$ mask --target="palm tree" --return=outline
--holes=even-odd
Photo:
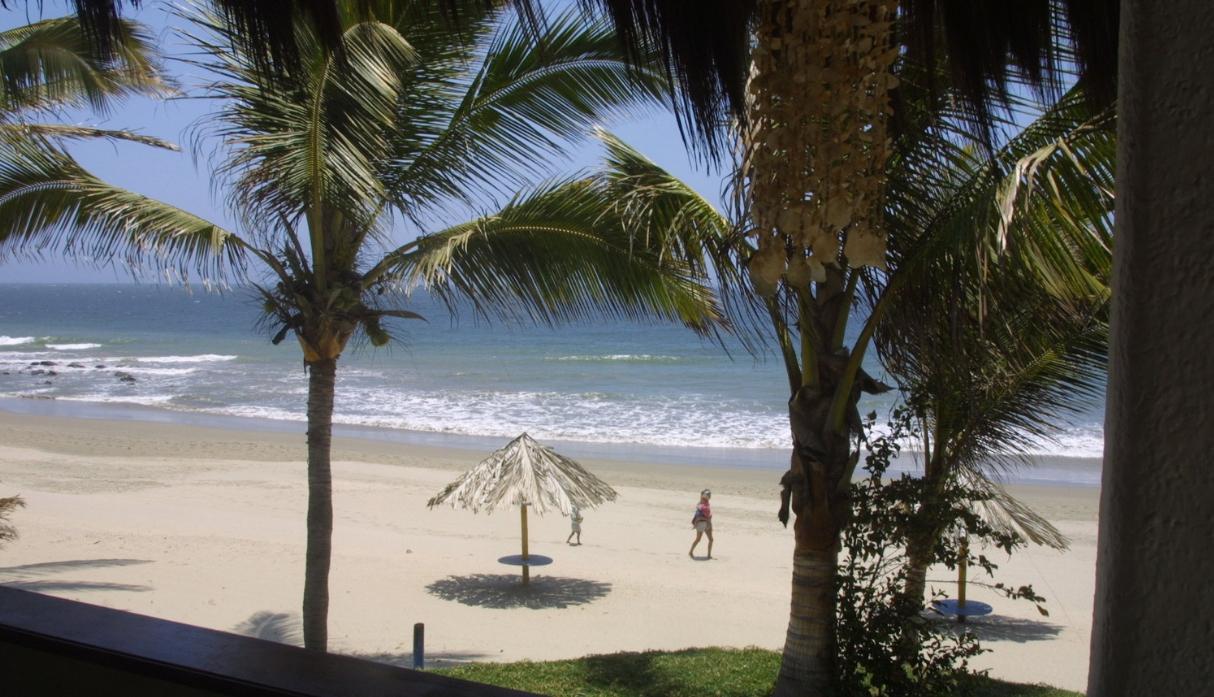
[[[856,405],[861,392],[883,389],[860,370],[876,322],[865,323],[852,347],[843,342],[860,278],[882,274],[886,264],[885,189],[887,166],[898,142],[914,141],[945,106],[963,112],[954,122],[989,145],[996,140],[997,106],[1009,104],[1016,83],[1053,93],[1072,65],[1098,102],[1108,103],[1115,92],[1118,1],[1066,2],[1043,0],[1004,6],[929,0],[752,0],[689,4],[671,0],[595,0],[613,19],[621,36],[637,48],[660,45],[666,67],[681,87],[684,124],[710,157],[741,139],[739,214],[755,250],[747,262],[755,288],[766,299],[789,376],[793,453],[784,484],[781,518],[796,517],[790,621],[775,695],[816,694],[828,691],[833,669],[833,576],[848,508],[847,488],[860,452],[851,442],[860,425]]]
[[[401,292],[421,285],[453,305],[465,298],[484,316],[554,322],[593,316],[656,316],[711,333],[721,326],[713,296],[691,267],[649,252],[613,219],[590,214],[605,209],[602,191],[586,180],[556,180],[533,186],[494,214],[435,230],[430,226],[458,204],[486,205],[494,192],[518,187],[543,162],[600,117],[647,103],[663,89],[660,76],[627,65],[608,26],[563,15],[535,34],[483,2],[468,2],[458,32],[430,2],[384,2],[342,3],[340,39],[332,51],[306,21],[294,26],[297,69],[268,75],[235,38],[242,28],[219,11],[188,12],[188,36],[198,51],[193,63],[213,76],[205,91],[219,106],[205,128],[222,143],[218,173],[229,185],[228,201],[248,232],[238,234],[164,203],[108,186],[85,173],[65,152],[21,150],[0,174],[0,248],[46,244],[187,273],[256,284],[277,343],[293,334],[300,345],[309,380],[307,408],[308,478],[307,546],[303,611],[305,646],[323,651],[327,646],[328,577],[332,528],[331,420],[338,360],[347,344],[359,334],[378,347],[390,339],[384,321],[418,317],[401,304]],[[393,218],[430,231],[403,245],[393,246],[388,235]]]
[[[1014,322],[1028,311],[1052,310],[1071,319],[1090,315],[1093,291],[1102,302],[1108,292],[1099,269],[1082,266],[1090,260],[1074,250],[1088,251],[1107,265],[1108,178],[1110,160],[1094,160],[1092,173],[1084,167],[1088,153],[1107,154],[1111,136],[1106,123],[1074,121],[1082,106],[1077,95],[1056,112],[1047,114],[992,158],[978,157],[945,126],[931,131],[890,162],[886,223],[898,236],[885,272],[852,269],[835,278],[808,255],[793,255],[771,289],[761,289],[765,318],[756,317],[739,293],[747,288],[739,260],[754,257],[754,243],[736,231],[746,227],[730,220],[695,192],[616,139],[606,137],[610,156],[602,178],[611,184],[617,208],[639,234],[660,232],[675,254],[702,254],[722,280],[722,297],[736,299],[730,311],[739,326],[765,320],[778,345],[789,383],[789,409],[794,441],[793,465],[785,475],[780,519],[787,523],[791,512],[803,511],[794,524],[798,543],[794,563],[793,606],[779,689],[824,689],[833,680],[837,541],[849,511],[848,488],[858,460],[858,443],[850,440],[861,424],[856,405],[860,393],[886,390],[859,367],[869,341],[881,328],[887,348],[904,348],[889,317],[909,323],[924,309],[951,305],[956,289],[947,284],[962,278],[948,270],[951,264],[971,270],[965,292],[984,293],[995,262],[973,250],[993,250],[1004,241],[1019,250],[1001,262],[1004,286],[1011,290],[1013,269],[1019,292],[1035,288],[1034,304],[1016,316],[996,316],[991,305],[989,322]],[[1019,422],[1007,420],[1007,406],[997,402],[988,385],[957,399],[988,400],[981,422],[999,422],[1005,443]],[[1033,173],[1053,183],[1048,194],[1039,187],[1011,186],[1023,178],[1026,149],[1040,160]],[[844,344],[852,304],[867,298],[870,309],[851,348]],[[989,351],[965,366],[982,378],[1004,368]],[[1017,395],[1021,401],[1044,395],[1060,402],[1066,379]],[[1068,360],[1091,366],[1094,336],[1088,333]],[[806,460],[806,450],[842,459],[839,470],[825,470]],[[841,402],[822,398],[834,396],[841,375],[854,386]],[[840,430],[818,431],[816,422],[842,419]],[[951,385],[940,391],[942,401],[952,396],[949,390],[966,386]],[[921,293],[930,293],[931,305],[919,306]],[[1054,376],[1042,373],[1030,377],[1038,382]],[[846,303],[833,299],[835,291],[843,291]],[[1093,373],[1080,372],[1090,384]],[[762,283],[752,272],[749,282]]]
[[[1059,418],[1082,408],[1085,400],[1099,395],[1104,381],[1108,341],[1108,313],[1115,144],[1113,117],[1109,110],[1094,114],[1076,88],[991,157],[980,157],[970,149],[921,154],[913,172],[890,180],[890,272],[896,275],[927,239],[971,234],[965,228],[986,228],[983,238],[1005,248],[947,249],[913,272],[916,281],[904,284],[873,337],[884,364],[911,396],[924,432],[923,453],[926,499],[912,517],[907,553],[906,598],[911,606],[921,605],[933,546],[944,531],[934,500],[948,482],[959,478],[991,495],[989,512],[1004,529],[1017,531],[1032,542],[1060,546],[1066,543],[1058,531],[1005,493],[989,476],[994,471],[1027,463],[1019,453],[1055,432]],[[1044,267],[1060,270],[1063,274],[1041,276]]]

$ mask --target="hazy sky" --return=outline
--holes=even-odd
[[[92,126],[135,130],[184,145],[182,153],[132,144],[90,143],[73,144],[70,150],[84,166],[108,182],[163,200],[224,225],[232,224],[223,206],[223,191],[212,191],[206,148],[198,160],[189,152],[190,126],[214,109],[206,100],[189,98],[201,78],[171,56],[183,56],[185,47],[174,30],[178,23],[167,11],[167,2],[147,2],[138,10],[127,7],[126,15],[146,24],[158,38],[157,43],[170,58],[165,65],[187,93],[187,98],[164,101],[132,98],[105,116],[82,111],[62,115],[57,121]],[[673,118],[664,112],[658,111],[623,122],[602,124],[652,159],[693,185],[713,201],[719,200],[720,178],[699,172],[690,161]],[[37,261],[10,260],[0,263],[0,282],[130,282],[130,273],[123,268],[92,268],[50,258]],[[13,9],[0,9],[0,28],[7,29],[33,21],[71,13],[62,2],[11,3]],[[596,163],[600,150],[589,141],[574,152],[569,163],[555,163],[549,174],[569,173]],[[398,241],[404,241],[412,233],[397,231]]]

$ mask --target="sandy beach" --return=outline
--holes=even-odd
[[[518,571],[495,560],[520,551],[518,514],[475,515],[461,510],[425,508],[425,500],[488,452],[338,437],[333,449],[335,522],[331,583],[330,644],[333,650],[409,665],[413,623],[425,622],[428,657],[432,662],[543,660],[617,651],[712,646],[781,648],[787,617],[793,536],[776,522],[778,471],[587,460],[583,463],[618,489],[619,501],[585,513],[581,546],[566,546],[569,520],[555,515],[531,520],[531,552],[553,557],[553,564],[535,570],[533,593],[518,593]],[[0,412],[0,495],[21,494],[28,505],[12,518],[22,537],[0,551],[0,583],[130,611],[283,641],[297,642],[303,567],[306,490],[303,425],[293,434],[169,424],[37,416]],[[1032,585],[1047,598],[1048,617],[1041,617],[1030,603],[1006,601],[983,588],[971,587],[969,597],[994,604],[995,614],[972,622],[990,652],[976,661],[998,678],[1083,690],[1086,684],[1094,578],[1098,489],[1081,487],[1019,486],[1013,491],[1053,522],[1072,542],[1066,553],[1033,547],[1008,561],[996,550],[1003,583]],[[716,543],[713,561],[689,561],[690,521],[698,490],[712,487]],[[930,583],[955,592],[952,574],[942,569],[929,573]]]

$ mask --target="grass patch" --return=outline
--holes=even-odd
[[[776,651],[752,649],[692,649],[673,652],[617,653],[561,661],[471,664],[434,670],[433,672],[483,683],[558,697],[768,697],[775,682],[780,656]],[[971,694],[977,697],[1083,697],[1078,693],[1043,686],[1025,685],[978,677],[973,684]]]

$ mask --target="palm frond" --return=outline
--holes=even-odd
[[[380,170],[395,120],[401,85],[399,74],[413,64],[417,57],[410,43],[391,25],[370,19],[344,27],[337,53],[326,54],[316,35],[300,27],[296,39],[302,53],[309,58],[301,72],[271,83],[261,79],[250,56],[231,52],[234,28],[215,15],[200,11],[184,14],[191,24],[190,37],[204,56],[196,63],[216,76],[208,91],[225,102],[216,118],[209,121],[211,132],[236,151],[221,166],[218,173],[232,184],[232,203],[264,227],[281,219],[294,219],[321,200],[364,227],[371,225],[384,200]]]
[[[475,71],[458,79],[463,92],[444,124],[429,124],[431,131],[414,129],[404,133],[388,177],[398,207],[415,216],[421,207],[449,199],[476,203],[471,191],[506,192],[533,181],[535,165],[561,155],[563,144],[584,136],[597,121],[656,102],[665,82],[652,70],[631,68],[622,55],[613,33],[602,21],[585,21],[570,12],[547,23],[539,35],[514,21],[501,27]]]
[[[613,212],[645,249],[655,250],[661,257],[675,259],[687,265],[698,277],[711,278],[734,332],[749,352],[756,353],[770,333],[769,317],[750,286],[749,276],[744,270],[749,247],[742,232],[723,214],[699,193],[618,138],[599,128],[596,134],[607,150],[603,167],[595,173],[605,191]]]
[[[173,92],[173,88],[157,61],[153,41],[141,26],[133,22],[121,21],[115,25],[113,53],[101,52],[82,29],[79,20],[73,17],[46,20],[0,32],[0,110],[11,115],[24,110],[87,106],[103,114],[116,99],[135,94],[163,96]]]
[[[975,474],[1024,464],[1022,453],[1050,439],[1065,418],[1083,410],[1101,391],[1107,359],[1109,280],[1111,269],[1112,180],[1115,151],[1110,113],[1093,114],[1077,89],[990,156],[946,137],[930,137],[900,155],[891,168],[888,215],[891,269],[887,277],[872,275],[869,302],[885,303],[875,339],[883,364],[915,398],[933,436],[933,449],[947,466]]]
[[[7,542],[18,538],[19,534],[17,528],[8,519],[14,511],[25,506],[24,500],[19,496],[10,497],[0,498],[0,546]]]
[[[132,142],[173,151],[180,151],[180,147],[169,141],[127,130],[103,129],[72,125],[11,122],[0,120],[0,140],[10,140],[38,138],[51,139],[57,141],[87,139],[105,139]]]
[[[725,323],[712,293],[687,265],[644,247],[613,213],[603,189],[591,179],[549,183],[518,197],[496,213],[421,238],[391,253],[363,279],[366,285],[390,279],[409,288],[423,286],[455,310],[462,301],[470,302],[480,315],[510,320],[524,319],[549,324],[606,316],[636,320],[653,317],[681,322],[701,333],[716,333]]]
[[[149,267],[180,273],[185,279],[196,273],[206,281],[241,274],[249,248],[234,234],[181,209],[111,185],[93,176],[62,150],[37,142],[0,142],[0,254],[37,254],[53,251],[95,262],[122,260],[135,267]]]
[[[1069,549],[1070,540],[1051,523],[1005,490],[1002,486],[978,473],[968,471],[961,473],[967,487],[982,494],[978,506],[978,511],[995,530],[1005,533],[1016,533],[1032,543],[1060,550]]]
[[[1076,77],[1088,85],[1098,106],[1111,105],[1116,92],[1119,1],[1115,0],[1025,0],[1012,4],[901,0],[896,41],[909,61],[931,66],[940,79],[926,86],[932,96],[930,108],[961,108],[972,116],[971,122],[983,129],[1014,96],[1018,82],[1047,93],[1059,93],[1058,86]],[[747,122],[747,95],[754,26],[766,3],[748,0],[585,0],[609,16],[638,65],[662,65],[680,88],[673,95],[688,138],[705,155],[714,159],[726,151],[734,136],[734,124]],[[895,120],[903,119],[905,103],[895,100]],[[539,7],[539,0],[515,0],[524,7]],[[653,46],[660,51],[656,61],[652,58]]]

